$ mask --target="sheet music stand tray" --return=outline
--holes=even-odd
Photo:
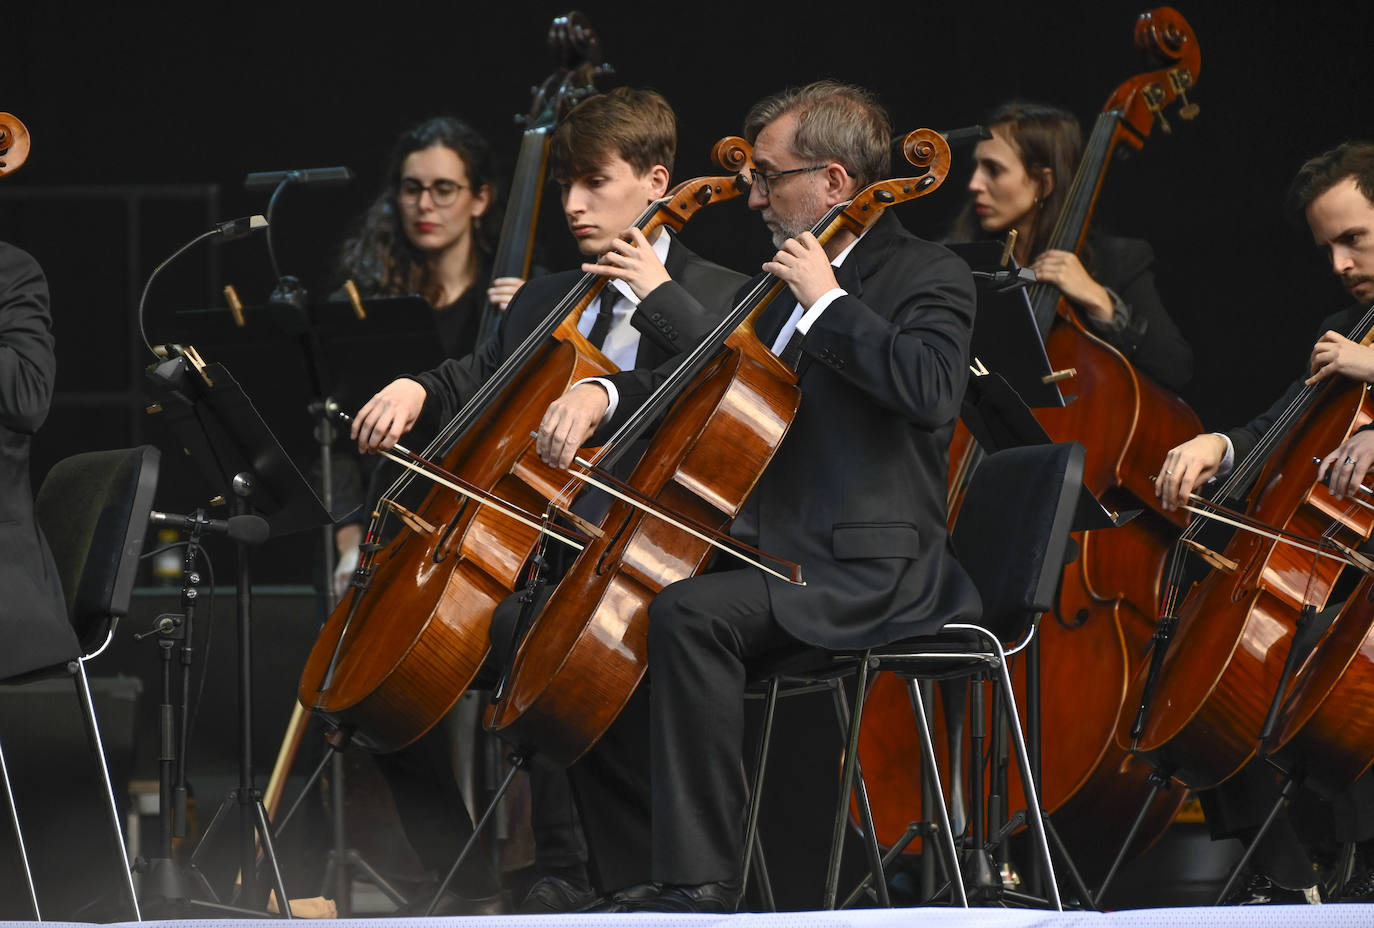
[[[1011,258],[1005,267],[1001,263],[1002,246],[996,242],[953,243],[949,247],[969,264],[978,287],[977,313],[971,340],[971,355],[990,370],[997,372],[1013,387],[1029,408],[1063,407],[1067,402],[1052,377],[1053,371],[1029,301],[1025,276],[1033,273],[1019,269]]]

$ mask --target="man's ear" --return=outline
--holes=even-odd
[[[667,193],[670,173],[667,167],[657,163],[647,171],[651,199],[659,199]]]
[[[823,174],[828,207],[852,199],[858,191],[857,180],[850,175],[845,167],[837,162],[832,162],[826,165]]]

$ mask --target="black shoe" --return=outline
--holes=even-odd
[[[1316,885],[1302,889],[1288,889],[1277,884],[1265,875],[1257,872],[1250,874],[1243,884],[1224,900],[1226,905],[1285,904],[1299,904],[1318,903],[1322,901],[1320,890]]]
[[[1363,903],[1374,902],[1374,869],[1363,869],[1356,871],[1341,889],[1337,902],[1358,902]]]
[[[737,910],[741,897],[740,884],[736,881],[723,882],[711,882],[693,885],[665,885],[658,894],[644,901],[636,911],[655,912],[733,914]]]
[[[556,876],[544,876],[535,882],[516,911],[517,914],[557,914],[581,912],[596,904],[601,898],[597,892],[585,883],[579,883]]]
[[[661,884],[654,882],[646,882],[631,886],[613,893],[583,911],[599,913],[621,913],[637,911],[645,911],[642,906],[659,895],[663,888]]]

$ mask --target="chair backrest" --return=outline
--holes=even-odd
[[[43,480],[35,499],[35,517],[49,544],[62,581],[69,616],[85,654],[103,642],[110,624],[127,614],[158,478],[160,451],[149,444],[134,448],[80,453],[58,461]]]
[[[955,553],[979,590],[983,603],[982,625],[1006,641],[1022,636],[1032,618],[1050,609],[1060,577],[1083,476],[1085,449],[1077,442],[1011,447],[986,456],[973,472],[951,536]]]

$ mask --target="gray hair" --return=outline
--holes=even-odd
[[[874,94],[858,86],[831,80],[821,80],[802,87],[788,88],[757,103],[746,116],[743,129],[746,140],[753,144],[766,126],[785,115],[795,114],[797,121],[791,144],[792,152],[804,160],[840,162],[861,188],[889,176],[891,124],[887,113]]]

